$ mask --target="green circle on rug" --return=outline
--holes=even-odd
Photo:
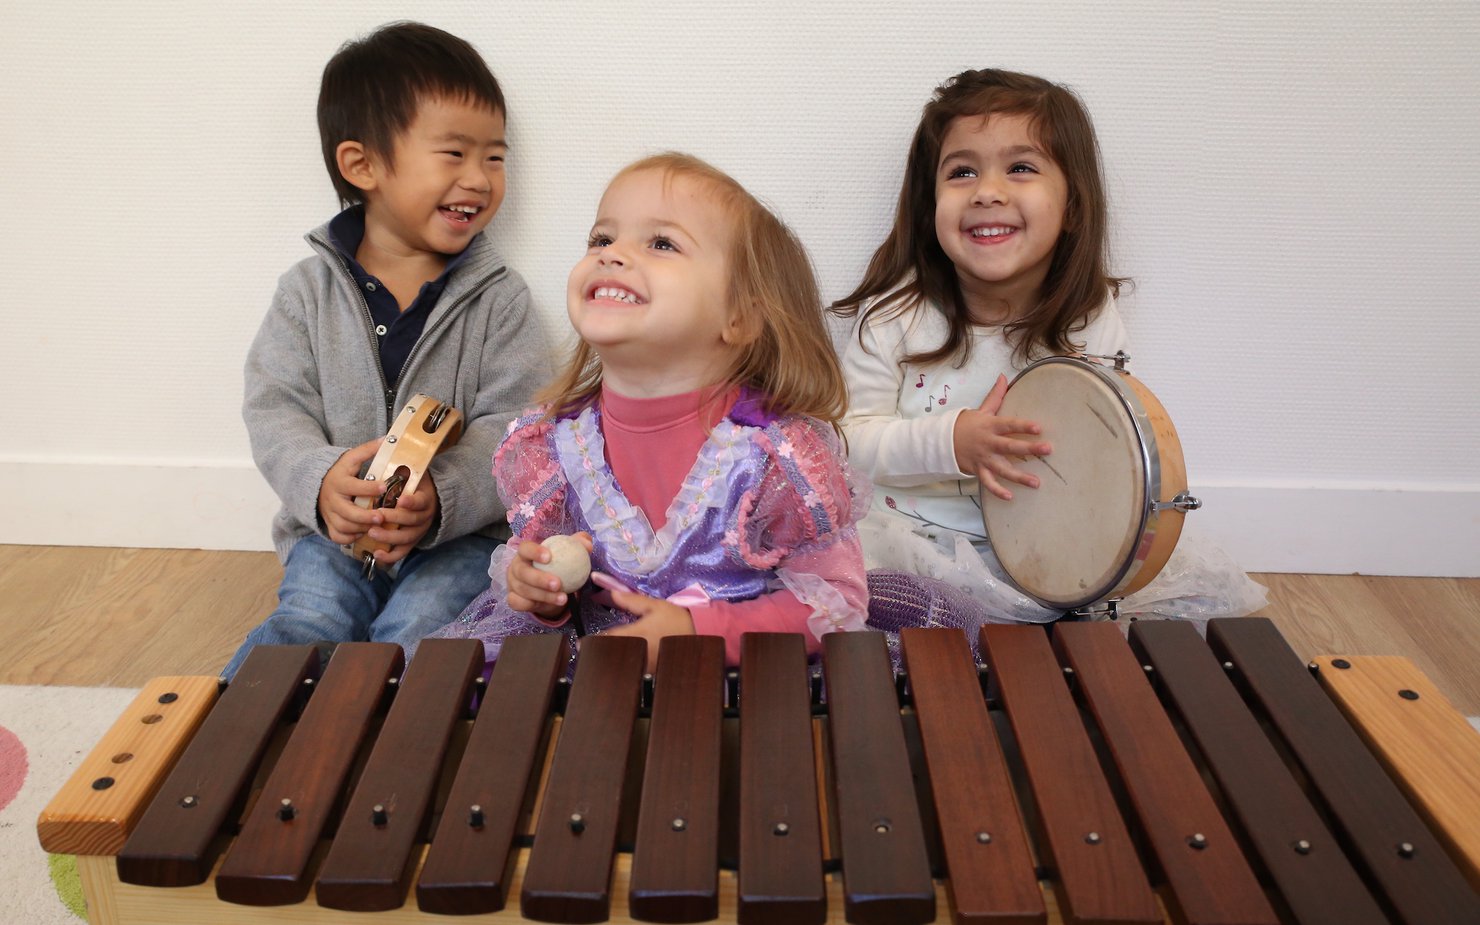
[[[57,854],[50,854],[47,859],[51,877],[59,897],[65,907],[79,919],[86,920],[86,907],[76,863],[76,859],[73,855]]]

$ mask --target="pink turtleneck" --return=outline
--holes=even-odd
[[[679,491],[713,426],[722,420],[740,394],[736,388],[718,390],[711,388],[661,398],[631,398],[617,393],[605,387],[601,396],[602,426],[607,460],[624,495],[642,510],[655,531],[664,525],[668,506]],[[805,627],[812,609],[784,588],[744,602],[715,601],[689,609],[697,634],[724,636],[728,663],[738,664],[741,635],[745,632],[798,632],[807,638],[809,653],[819,651],[820,644]]]

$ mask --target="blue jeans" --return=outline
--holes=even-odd
[[[397,643],[405,647],[455,619],[469,602],[489,586],[488,568],[491,554],[500,543],[488,537],[468,535],[425,550],[415,550],[402,560],[394,577],[378,569],[370,581],[363,577],[361,563],[321,536],[311,534],[294,545],[286,562],[276,610],[249,634],[222,674],[227,678],[233,677],[253,646],[264,644],[310,644],[318,642],[372,641]]]

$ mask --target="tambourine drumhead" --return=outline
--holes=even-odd
[[[1152,509],[1156,500],[1170,500],[1186,488],[1181,448],[1169,418],[1155,397],[1130,375],[1076,359],[1057,357],[1033,363],[1013,380],[999,414],[1037,421],[1054,452],[1019,465],[1040,479],[1038,490],[1012,485],[1013,501],[1002,501],[984,490],[981,494],[984,524],[994,551],[1014,584],[1045,606],[1071,610],[1126,595],[1148,583],[1163,566],[1181,531],[1181,511]]]

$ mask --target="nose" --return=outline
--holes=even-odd
[[[477,158],[469,157],[459,177],[459,184],[464,188],[470,191],[481,193],[487,192],[492,185],[488,172],[490,164]]]
[[[618,241],[611,241],[597,253],[598,266],[618,266],[625,267],[628,261],[625,253]]]
[[[971,198],[972,205],[983,206],[1005,203],[1005,195],[1004,186],[999,177],[990,172],[983,172],[979,177]]]

